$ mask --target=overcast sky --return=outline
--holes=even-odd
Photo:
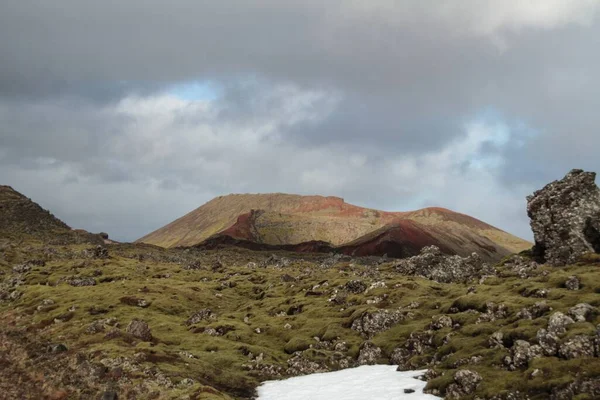
[[[117,240],[134,240],[195,208],[216,196],[231,193],[281,192],[340,196],[357,205],[394,211],[440,206],[466,213],[530,240],[525,196],[576,167],[600,172],[600,0],[319,0],[160,1],[0,0],[0,183],[11,185],[74,227],[107,232]]]

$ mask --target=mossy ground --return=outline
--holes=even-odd
[[[328,269],[318,267],[323,255],[280,254],[294,260],[287,268],[248,267],[249,262],[259,263],[271,255],[236,249],[200,252],[196,250],[166,250],[146,245],[111,245],[108,259],[92,259],[84,253],[91,245],[52,246],[35,240],[23,240],[18,243],[5,241],[0,248],[0,278],[11,275],[13,266],[32,260],[46,260],[45,266],[35,265],[23,275],[24,285],[17,287],[23,294],[17,301],[0,303],[0,315],[19,315],[12,326],[3,326],[4,331],[23,329],[48,342],[63,343],[73,352],[84,352],[100,358],[133,357],[141,351],[149,356],[141,363],[158,368],[176,384],[174,389],[161,390],[161,398],[231,399],[251,397],[254,389],[265,377],[244,367],[250,362],[247,354],[263,354],[263,363],[285,366],[292,353],[302,350],[304,357],[326,363],[331,352],[314,347],[318,340],[344,340],[348,346],[347,355],[355,359],[365,338],[350,328],[352,321],[366,311],[403,308],[414,302],[421,304],[413,311],[414,317],[374,336],[371,341],[383,350],[382,363],[415,332],[426,330],[434,316],[449,313],[460,328],[445,328],[437,332],[434,340],[440,354],[448,355],[434,368],[441,372],[453,370],[455,362],[475,356],[483,356],[483,362],[468,367],[484,377],[476,395],[487,396],[515,390],[531,393],[532,397],[547,398],[550,388],[566,384],[582,374],[600,379],[600,359],[561,360],[554,358],[535,359],[526,370],[508,371],[501,365],[507,350],[488,348],[488,337],[499,329],[511,340],[523,339],[534,342],[537,330],[546,326],[549,314],[533,320],[516,319],[517,311],[542,299],[522,295],[542,288],[551,290],[545,302],[556,311],[565,311],[580,302],[600,307],[600,267],[593,258],[566,268],[542,267],[547,272],[525,280],[499,267],[499,276],[485,280],[483,284],[442,284],[416,277],[403,276],[395,273],[392,261],[377,266],[367,261],[340,262]],[[95,320],[116,317],[122,331],[133,318],[143,319],[150,326],[154,341],[145,342],[123,335],[109,340],[104,332],[90,334],[85,331]],[[334,291],[354,279],[362,280],[368,285],[382,280],[387,285],[361,294],[348,294],[344,304],[328,301]],[[209,307],[218,317],[196,324],[195,328],[226,328],[223,336],[211,336],[184,323],[193,313]],[[479,313],[485,311],[488,301],[507,305],[507,317],[491,322],[476,324]],[[600,319],[597,315],[593,320],[571,325],[565,336],[583,333],[592,334]],[[70,276],[88,276],[97,279],[97,286],[73,287],[63,281]],[[571,274],[581,278],[582,290],[572,292],[564,288],[564,283]],[[445,389],[453,375],[448,373],[429,382],[429,388]],[[120,301],[124,296],[145,299],[151,305],[142,308]],[[185,377],[195,380],[192,386],[176,386]],[[182,268],[196,260],[202,269],[190,270]],[[38,309],[44,299],[51,299],[54,304]],[[530,379],[533,369],[540,369],[544,374]],[[224,267],[215,271],[212,266],[218,258]],[[446,345],[443,339],[451,331],[453,335]],[[467,294],[470,285],[476,286],[476,292]],[[417,361],[426,362],[429,356],[425,354]]]

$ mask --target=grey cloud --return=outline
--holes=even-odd
[[[19,174],[42,183],[44,167],[56,174],[56,184],[71,188],[64,195],[76,195],[73,184],[94,188],[98,202],[106,202],[101,187],[116,197],[119,185],[128,184],[148,195],[140,200],[164,207],[170,194],[187,198],[153,220],[152,229],[214,195],[230,191],[324,191],[329,177],[331,190],[361,204],[395,209],[424,205],[446,205],[488,220],[516,219],[515,232],[526,235],[526,219],[519,210],[526,192],[560,176],[574,166],[600,171],[597,150],[600,146],[598,103],[600,59],[600,24],[591,4],[574,1],[545,19],[519,2],[483,1],[440,2],[432,7],[421,1],[323,2],[311,1],[285,2],[270,0],[229,2],[156,1],[4,1],[0,20],[0,151],[5,181]],[[430,154],[437,154],[465,135],[465,125],[490,108],[497,109],[512,130],[508,145],[482,144],[477,157],[498,157],[504,162],[489,175],[474,172],[468,158],[451,168],[479,183],[468,187],[466,179],[450,174],[442,193],[426,185],[429,173],[438,173]],[[190,80],[213,80],[223,89],[213,106],[214,115],[183,113],[162,127],[156,125],[140,126],[150,120],[114,111],[123,98],[157,96],[173,84]],[[303,113],[323,114],[323,118],[311,119],[286,110],[285,101],[295,93],[272,91],[286,85],[301,93],[322,93],[324,97],[301,109]],[[465,190],[489,200],[490,191],[509,204],[504,218],[496,216],[498,207],[464,201]],[[146,232],[129,218],[126,229],[113,209],[98,208],[130,240]],[[414,158],[413,178],[399,178],[389,173],[387,162]],[[278,128],[255,142],[244,142],[231,132],[248,135],[262,127],[274,120]],[[330,155],[333,164],[346,162],[343,154],[365,157],[363,165],[347,169],[323,162]],[[202,147],[189,136],[200,126],[207,138]],[[75,220],[83,225],[95,219],[82,211]],[[156,193],[142,190],[150,181]]]

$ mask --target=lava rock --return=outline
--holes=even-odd
[[[408,319],[412,319],[414,316],[413,312],[400,310],[381,310],[374,312],[366,312],[352,322],[351,329],[357,331],[367,337],[371,337],[375,334],[389,329],[401,321]]]
[[[565,283],[565,287],[566,289],[575,291],[580,289],[581,285],[580,279],[576,276],[570,276]]]
[[[457,255],[450,256],[443,254],[437,246],[428,246],[421,249],[420,254],[406,259],[399,260],[395,266],[396,271],[400,274],[422,276],[440,283],[462,283],[481,276],[491,274],[493,271],[488,265],[484,263],[479,255],[475,253],[468,257],[463,258]]]
[[[134,319],[129,324],[126,329],[126,332],[136,338],[140,339],[144,341],[152,341],[153,337],[150,329],[148,325],[145,321]]]
[[[585,303],[581,303],[569,309],[568,314],[572,317],[574,321],[579,322],[585,322],[586,320],[590,320],[592,316],[593,316],[597,313],[597,309],[589,304]]]
[[[207,320],[211,321],[212,320],[217,320],[217,316],[211,311],[211,309],[206,308],[208,309],[202,309],[198,311],[191,315],[185,323],[189,326],[190,325],[196,324],[202,321]]]
[[[363,343],[360,347],[359,353],[358,360],[357,359],[359,365],[372,365],[377,364],[378,359],[382,357],[382,350],[378,347],[372,343],[367,341]]]
[[[482,378],[480,374],[476,372],[464,369],[456,372],[454,376],[454,382],[449,385],[446,390],[446,398],[451,399],[459,399],[465,396],[472,394],[477,388],[482,380]]]
[[[531,227],[534,233],[535,245],[533,249],[534,256],[541,262],[559,266],[574,263],[582,255],[589,252],[600,252],[600,190],[595,183],[596,173],[573,169],[561,180],[550,183],[527,198],[527,210]]]
[[[588,357],[594,357],[594,341],[591,337],[584,335],[577,335],[568,340],[560,345],[558,353],[563,358],[568,359],[572,359]]]
[[[565,334],[567,326],[574,323],[574,320],[561,312],[556,312],[550,317],[548,325],[548,332],[550,332],[558,335]]]
[[[344,285],[344,289],[349,292],[351,293],[358,294],[364,293],[367,289],[367,285],[363,282],[359,280],[351,280]]]
[[[538,343],[546,356],[555,356],[558,351],[558,347],[560,339],[557,334],[553,332],[549,332],[549,331],[545,329],[541,329],[537,331],[536,338]]]

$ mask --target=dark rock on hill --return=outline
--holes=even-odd
[[[555,265],[564,265],[575,262],[582,255],[589,252],[600,253],[600,190],[595,183],[596,173],[574,169],[561,180],[550,183],[527,198],[527,209],[535,239],[534,254],[540,261]]]
[[[103,244],[104,240],[101,235],[92,234],[83,230],[72,230],[69,226],[33,201],[15,190],[9,186],[0,185],[0,235],[6,237],[10,237],[19,239],[23,236],[35,237],[39,239],[44,239],[56,244],[79,243],[86,243]]]

